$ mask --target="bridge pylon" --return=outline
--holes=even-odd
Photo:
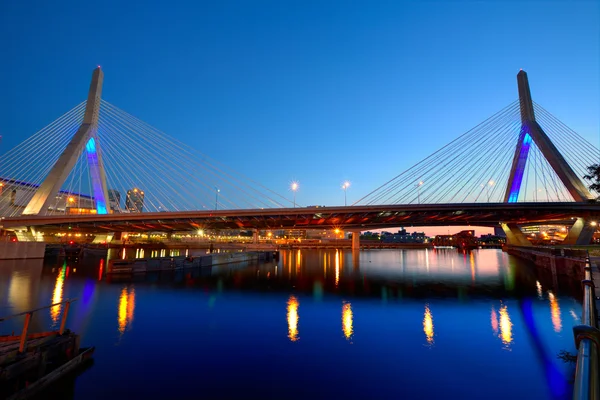
[[[98,214],[107,214],[110,209],[108,205],[108,193],[104,168],[97,134],[103,78],[103,72],[99,66],[93,72],[84,115],[82,123],[56,162],[23,211],[22,215],[34,215],[43,214],[48,210],[49,206],[55,202],[55,198],[77,161],[82,152],[86,151],[92,186],[95,209]]]
[[[526,72],[521,70],[517,75],[521,117],[521,128],[504,197],[504,203],[517,203],[531,143],[535,143],[565,187],[576,202],[583,202],[594,198],[583,183],[570,166],[536,120],[528,79]]]

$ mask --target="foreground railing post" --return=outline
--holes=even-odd
[[[71,301],[67,301],[65,307],[62,318],[60,326],[59,333],[61,336],[64,332],[64,331],[69,310]]]
[[[20,339],[19,352],[22,353],[26,350],[26,345],[27,339],[28,329],[33,313],[34,312],[28,312],[26,315],[24,324],[22,332]]]
[[[597,327],[597,310],[595,304],[595,287],[592,277],[592,267],[588,253],[584,270],[584,278],[582,281],[583,295],[582,310],[582,324],[573,327],[576,347],[578,351],[577,356],[573,396],[573,400],[600,400],[600,331]]]

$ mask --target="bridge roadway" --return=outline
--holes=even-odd
[[[349,231],[378,229],[405,226],[449,226],[453,225],[496,226],[501,222],[521,224],[552,223],[567,222],[578,217],[588,220],[600,218],[600,203],[588,202],[548,202],[544,203],[427,204],[284,208],[221,210],[215,211],[184,211],[162,212],[73,215],[28,216],[1,218],[0,229],[9,230],[25,229],[32,227],[43,232],[64,231],[71,227],[72,231],[93,233],[161,231],[166,232],[205,229],[318,229],[340,228]]]

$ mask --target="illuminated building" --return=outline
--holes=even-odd
[[[130,212],[142,212],[144,204],[144,192],[137,188],[132,189],[128,190],[126,200],[126,209]]]

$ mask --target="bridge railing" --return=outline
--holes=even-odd
[[[599,367],[600,343],[600,332],[597,325],[597,310],[595,304],[594,283],[592,279],[592,266],[588,255],[586,259],[585,276],[582,284],[584,290],[582,312],[582,324],[578,325],[573,328],[576,344],[578,351],[577,355],[576,368],[573,397],[574,400],[600,400],[600,371]]]

